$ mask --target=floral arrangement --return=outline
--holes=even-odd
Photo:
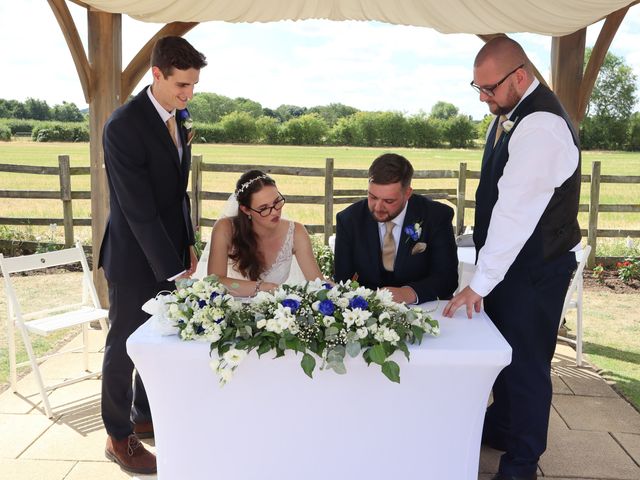
[[[390,358],[398,349],[409,359],[408,344],[420,343],[424,335],[439,335],[439,324],[422,309],[394,303],[391,292],[384,289],[374,291],[360,286],[355,282],[332,285],[319,280],[293,285],[283,285],[271,293],[261,292],[244,305],[230,295],[214,275],[198,281],[182,280],[175,291],[152,300],[143,306],[164,334],[177,333],[184,340],[202,340],[211,342],[211,367],[218,376],[220,385],[226,384],[248,353],[255,349],[260,356],[273,350],[278,358],[289,349],[301,354],[301,368],[311,378],[319,360],[321,369],[330,369],[339,374],[346,373],[344,358],[362,356],[366,363],[379,365],[383,374],[391,381],[400,383],[400,366]]]
[[[189,111],[185,108],[186,109],[181,110],[179,116],[180,114],[180,119],[183,127],[187,130],[187,145],[190,145],[192,141],[194,136],[193,123],[194,123],[190,115]]]
[[[419,221],[411,225],[406,226],[404,230],[405,234],[408,236],[407,241],[410,239],[414,242],[416,242],[420,239],[422,232],[422,221]]]

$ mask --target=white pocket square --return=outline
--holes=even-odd
[[[411,255],[413,255],[421,253],[425,251],[427,246],[427,244],[423,242],[417,242],[413,247],[411,251]]]

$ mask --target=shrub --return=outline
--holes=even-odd
[[[296,145],[317,145],[322,144],[328,131],[328,126],[322,117],[316,113],[312,113],[293,118],[282,125],[282,138],[284,143]]]
[[[258,132],[255,118],[248,113],[235,111],[224,116],[219,123],[225,133],[226,141],[233,143],[252,143],[256,141],[258,137]]]
[[[444,138],[448,141],[451,148],[465,148],[471,146],[477,135],[476,129],[474,123],[468,116],[460,114],[446,120],[444,128]]]
[[[40,142],[50,142],[54,141],[63,142],[84,142],[89,141],[89,129],[87,124],[66,122],[44,122],[35,126],[32,132],[32,140]]]
[[[266,116],[262,116],[256,120],[257,135],[257,139],[259,143],[271,145],[276,145],[280,143],[280,122],[275,118]]]
[[[194,123],[194,132],[193,143],[225,143],[226,138],[224,130],[220,124]]]
[[[7,126],[1,125],[0,126],[0,141],[10,141],[11,139],[11,131]]]
[[[623,262],[619,262],[615,265],[618,272],[618,276],[624,283],[628,283],[633,280],[640,280],[640,258],[635,258],[629,257]]]

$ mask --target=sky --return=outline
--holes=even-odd
[[[206,56],[210,65],[202,70],[196,91],[216,93],[230,97],[247,97],[273,109],[284,103],[308,107],[338,102],[364,110],[389,110],[412,114],[429,111],[438,100],[453,103],[464,113],[479,119],[489,112],[470,86],[473,59],[483,42],[472,34],[442,34],[432,29],[391,25],[374,22],[335,22],[315,20],[298,22],[289,21],[264,24],[236,24],[213,22],[202,23],[184,36]],[[24,101],[28,97],[46,100],[50,106],[66,101],[74,102],[82,109],[87,107],[72,59],[61,31],[47,3],[42,0],[0,1],[0,62],[4,68],[0,78],[0,98]],[[609,51],[624,58],[640,78],[640,4],[629,10]],[[123,68],[162,25],[145,23],[123,16]],[[523,47],[545,78],[549,78],[551,37],[529,34],[511,34]],[[67,1],[86,48],[87,30],[85,9]],[[587,47],[595,43],[601,24],[596,24],[587,30]],[[149,72],[134,91],[151,82]]]

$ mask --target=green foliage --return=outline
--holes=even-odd
[[[459,111],[457,107],[450,103],[442,101],[438,101],[431,109],[431,117],[436,118],[442,120],[447,120],[458,115]]]
[[[48,120],[52,119],[51,110],[49,106],[46,101],[34,99],[35,98],[27,98],[24,105],[25,106],[26,114],[25,118],[29,118],[39,120]]]
[[[262,144],[275,145],[280,143],[280,123],[275,117],[261,116],[256,120],[257,136],[258,142]]]
[[[84,142],[89,141],[89,130],[88,125],[68,122],[48,122],[35,126],[32,132],[32,140],[39,142],[50,142],[54,141],[71,142]]]
[[[318,106],[308,109],[308,113],[318,113],[325,121],[330,128],[334,126],[338,121],[339,119],[350,116],[359,111],[358,109],[339,103],[330,103],[329,105],[323,106]]]
[[[488,132],[489,127],[495,116],[489,114],[484,116],[482,120],[476,124],[476,137],[484,142],[485,142],[486,136]]]
[[[601,263],[596,266],[593,269],[592,277],[596,279],[598,283],[603,284],[604,284],[604,275],[605,269],[604,267]]]
[[[314,256],[322,273],[325,278],[333,278],[334,272],[334,254],[330,246],[324,244],[320,236],[312,236],[311,239]]]
[[[222,143],[226,142],[226,136],[223,127],[218,123],[214,124],[196,123],[194,125],[194,134],[193,143]]]
[[[9,128],[12,134],[12,135],[21,134],[31,134],[34,126],[43,123],[38,121],[32,120],[26,120],[16,119],[10,118],[12,119],[0,119],[0,125],[3,125]]]
[[[63,101],[62,105],[55,105],[52,110],[52,119],[63,122],[80,122],[84,121],[84,116],[79,109],[74,103],[70,103]]]
[[[409,132],[409,142],[408,146],[416,148],[433,148],[441,146],[443,139],[444,122],[438,119],[430,117],[422,113],[417,115],[409,117],[407,121]]]
[[[628,150],[635,151],[640,151],[640,112],[635,112],[632,116],[630,120],[629,127],[628,146]]]
[[[307,113],[307,108],[293,105],[282,104],[275,111],[271,111],[280,122],[283,123],[293,118],[299,117]]]
[[[322,117],[316,113],[312,113],[293,118],[282,125],[281,133],[283,142],[287,144],[300,145],[318,145],[323,143],[328,131],[328,126]]]
[[[443,134],[446,141],[448,141],[451,148],[465,148],[471,146],[476,136],[476,129],[472,120],[467,115],[458,115],[449,118],[445,121]]]
[[[225,135],[225,141],[233,143],[254,143],[258,137],[258,132],[255,119],[249,113],[244,112],[235,111],[224,116],[220,121],[220,125]]]
[[[622,262],[618,262],[616,265],[618,276],[623,282],[628,283],[634,280],[640,280],[640,258],[629,257]]]
[[[11,139],[11,132],[10,128],[4,125],[0,125],[0,141],[10,141]]]

